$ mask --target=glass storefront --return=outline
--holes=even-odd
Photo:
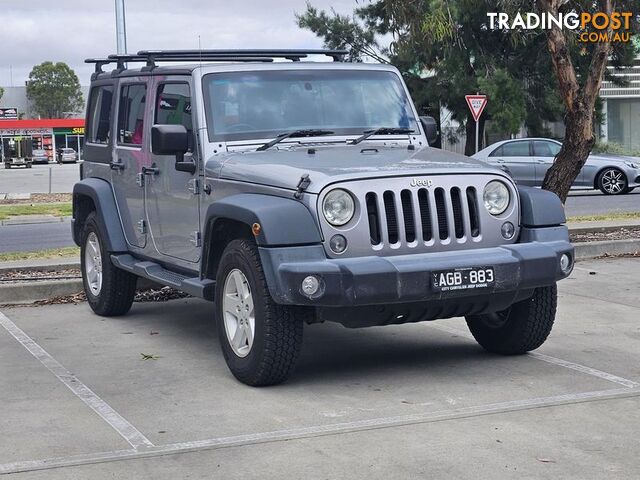
[[[607,101],[607,124],[608,142],[619,144],[628,149],[632,150],[636,150],[640,149],[640,98],[613,99],[609,98]]]

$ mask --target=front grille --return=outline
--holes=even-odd
[[[370,191],[365,195],[371,245],[375,246],[413,244],[419,242],[448,244],[452,242],[463,243],[480,235],[480,221],[476,188],[472,187],[461,188],[456,186],[449,188],[438,187],[433,189],[421,188],[416,190],[404,189],[398,192],[391,190],[376,192]]]

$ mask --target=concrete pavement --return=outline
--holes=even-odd
[[[561,283],[558,317],[553,335],[537,353],[519,357],[500,357],[484,353],[470,337],[461,319],[411,325],[349,330],[330,323],[306,327],[303,354],[291,381],[281,386],[254,390],[241,385],[229,375],[219,350],[213,325],[211,304],[196,300],[182,300],[159,304],[135,304],[129,316],[104,320],[91,314],[86,304],[6,309],[0,323],[0,399],[3,433],[0,437],[0,472],[45,469],[14,475],[18,478],[76,479],[93,478],[418,478],[633,478],[640,469],[637,433],[640,428],[640,308],[636,302],[640,284],[640,259],[627,258],[580,262],[571,278]],[[159,356],[156,360],[141,360],[141,353]]]

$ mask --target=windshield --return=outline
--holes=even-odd
[[[395,73],[385,71],[291,70],[287,71],[238,72],[207,74],[203,81],[209,137],[210,141],[227,141],[271,138],[288,131],[303,129],[316,129],[331,130],[337,135],[358,135],[369,129],[383,127],[419,130],[409,101],[399,78]]]

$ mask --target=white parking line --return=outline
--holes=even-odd
[[[0,312],[0,324],[10,334],[82,401],[101,417],[105,421],[135,449],[142,447],[150,447],[154,445],[145,436],[89,388],[50,355],[7,317]]]
[[[539,360],[576,371],[608,381],[621,385],[627,388],[636,388],[640,386],[640,383],[612,374],[586,366],[537,352],[529,352],[528,355]],[[468,331],[429,321],[428,325],[432,328],[463,337],[471,340],[472,336]]]
[[[8,463],[0,465],[0,475],[23,472],[101,463],[124,460],[154,457],[190,452],[251,445],[304,438],[309,438],[433,422],[474,417],[540,408],[602,400],[640,396],[640,389],[619,388],[614,389],[536,398],[473,406],[447,410],[407,415],[378,418],[349,422],[292,429],[215,438],[204,440],[171,444],[162,446],[155,446],[139,450],[131,449],[38,460]]]

